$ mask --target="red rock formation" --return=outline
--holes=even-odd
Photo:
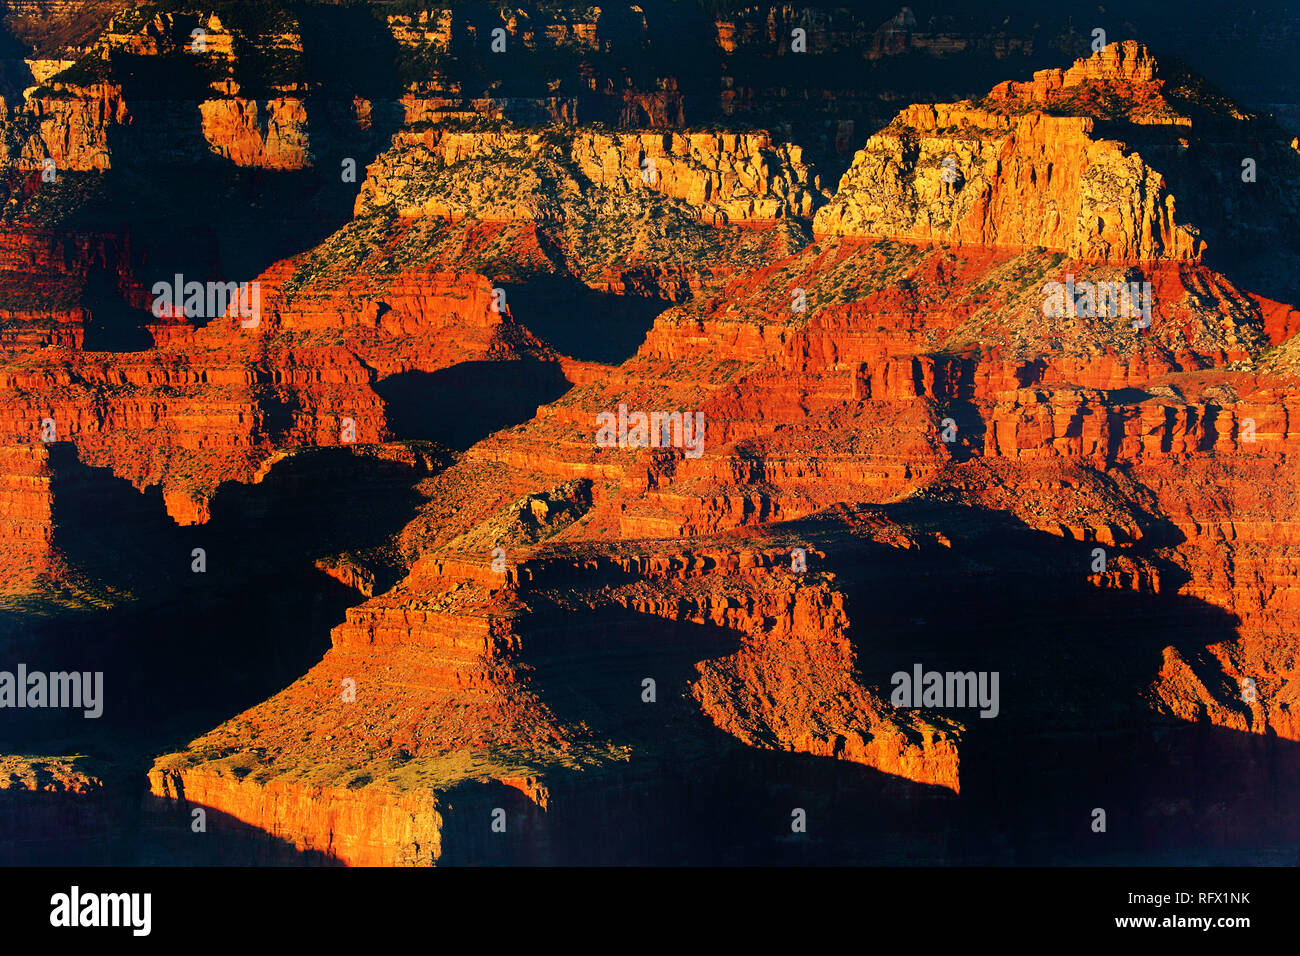
[[[105,170],[111,165],[108,139],[110,126],[128,123],[130,118],[120,87],[105,83],[83,87],[53,82],[48,89],[37,91],[24,105],[36,128],[13,160],[30,168],[48,172],[47,160],[53,161],[55,176],[59,170]]]
[[[0,547],[5,555],[3,588],[8,591],[21,591],[31,586],[39,575],[53,570],[53,519],[48,450],[43,444],[11,446],[0,449]]]
[[[1012,103],[1044,107],[1069,102],[1076,94],[1089,92],[1091,88],[1097,87],[1119,92],[1128,100],[1161,101],[1164,83],[1157,78],[1157,62],[1144,46],[1132,40],[1112,44],[1088,57],[1079,58],[1070,68],[1037,71],[1031,81],[1024,83],[1009,81],[996,85],[989,97],[990,101]]]
[[[301,99],[286,97],[267,100],[263,103],[238,97],[206,100],[199,105],[202,118],[203,135],[215,153],[237,165],[282,170],[300,169],[308,164],[310,144],[307,128],[307,111]]]
[[[928,652],[900,616],[938,613],[957,588],[982,616],[1003,596],[1051,582],[1073,601],[1001,609],[1036,642],[1042,617],[1066,618],[1119,596],[1234,616],[1235,633],[1218,626],[1199,649],[1171,643],[1130,694],[1159,715],[1296,741],[1299,676],[1290,638],[1300,606],[1292,513],[1299,388],[1287,375],[1295,310],[1246,291],[1202,262],[1203,242],[1177,218],[1165,178],[1117,141],[1094,138],[1094,117],[1047,114],[1098,88],[1122,90],[1129,103],[1160,104],[1163,88],[1144,50],[1123,46],[1024,84],[999,86],[984,104],[913,105],[866,144],[828,205],[798,146],[773,144],[768,134],[406,129],[370,167],[350,225],[261,275],[262,313],[250,328],[229,313],[204,324],[156,322],[152,350],[94,353],[64,327],[82,320],[76,302],[36,309],[49,331],[14,330],[18,351],[0,369],[0,545],[15,556],[16,591],[55,567],[56,500],[38,430],[49,417],[84,462],[161,491],[176,522],[203,522],[221,482],[261,482],[294,446],[339,444],[346,418],[363,444],[391,437],[393,415],[377,393],[386,377],[493,359],[553,361],[573,387],[517,425],[491,431],[437,475],[420,474],[419,510],[381,549],[397,583],[388,588],[361,554],[312,561],[358,592],[319,662],[274,695],[154,763],[148,783],[165,827],[168,803],[202,806],[335,861],[390,865],[453,860],[456,839],[509,797],[538,831],[594,804],[604,816],[673,770],[711,785],[734,785],[721,761],[784,756],[968,795],[963,746],[983,723],[969,712],[892,704],[887,675]],[[495,291],[545,276],[671,300],[633,355],[615,365],[559,357]],[[1149,283],[1151,323],[1126,315],[1047,312],[1048,283]],[[271,142],[233,99],[210,137],[236,162],[273,165],[307,147],[289,135]],[[628,410],[701,418],[693,441],[612,444],[599,438],[602,416]],[[649,648],[663,701],[690,707],[641,737],[622,706],[640,692],[618,662]],[[980,623],[945,654],[1032,668],[1045,653]],[[506,16],[509,35],[525,46],[599,44],[593,24]],[[26,238],[1,247],[15,273],[82,277],[54,247]],[[389,21],[400,43],[444,48],[462,21],[435,14]],[[1049,687],[1019,698],[1021,727],[1052,715],[1051,732],[1094,727],[1054,712],[1069,694]],[[760,27],[738,19],[719,35],[724,48],[785,32],[789,14],[772,12]],[[912,45],[906,17],[879,35],[875,56]],[[412,94],[407,114],[429,119],[451,103]],[[1097,724],[1130,705],[1128,699],[1098,708]],[[813,217],[814,242],[790,221]],[[1140,622],[1118,636],[1148,640]],[[838,43],[824,21],[813,37]]]
[[[1161,176],[1117,141],[1094,139],[1092,119],[1028,114],[1013,117],[956,104],[909,107],[885,130],[870,139],[842,181],[833,201],[818,213],[813,226],[818,234],[951,242],[1015,250],[1041,247],[1090,261],[1199,260],[1204,245],[1191,230],[1176,221],[1174,200]],[[964,128],[976,135],[959,137],[947,131]]]
[[[821,181],[803,162],[799,146],[773,143],[765,132],[748,135],[691,133],[649,134],[562,133],[557,150],[554,133],[424,131],[399,133],[392,148],[370,167],[357,202],[358,213],[395,203],[400,215],[431,215],[454,220],[470,217],[486,221],[551,220],[568,216],[565,196],[584,196],[582,180],[620,194],[657,193],[682,201],[698,218],[711,223],[766,223],[785,216],[808,217],[821,198]],[[503,153],[528,159],[535,165],[521,174],[483,178],[481,171]],[[432,180],[448,188],[429,189]]]

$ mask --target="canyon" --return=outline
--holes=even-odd
[[[104,716],[91,731],[59,712],[3,716],[0,858],[12,861],[325,865],[1294,862],[1300,817],[1288,795],[1300,779],[1300,543],[1295,455],[1300,446],[1300,290],[1294,285],[1300,151],[1277,115],[1246,108],[1135,38],[1090,48],[1088,37],[1011,30],[765,5],[714,14],[694,4],[421,9],[69,4],[42,42],[31,4],[11,4],[6,30],[27,49],[28,84],[5,62],[0,233],[0,647],[33,668],[104,671]],[[997,713],[891,703],[891,675],[926,670],[1001,675]],[[259,321],[152,310],[154,283],[173,276],[260,284]],[[1045,286],[1066,281],[1149,285],[1152,321],[1046,310]],[[700,416],[699,447],[599,442],[598,422],[622,408]],[[802,67],[784,41],[798,27],[822,64]],[[952,64],[951,102],[916,95],[943,85],[924,70]],[[897,67],[906,95],[879,95],[877,63]],[[320,69],[350,36],[354,50],[337,74]],[[849,59],[864,77],[850,90],[831,79]],[[508,50],[498,70],[486,50],[498,27]],[[1093,807],[1110,813],[1111,833],[1090,831]]]

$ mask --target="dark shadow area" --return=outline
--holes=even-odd
[[[563,354],[576,359],[616,365],[631,357],[644,341],[657,316],[671,306],[670,302],[627,294],[622,295],[595,291],[575,279],[556,276],[537,276],[509,289],[509,300],[512,314],[516,320]]]
[[[405,372],[380,380],[373,388],[385,402],[388,427],[397,440],[428,440],[462,451],[491,433],[532,419],[538,406],[553,401],[570,388],[559,363],[519,360],[465,362],[434,372]]]
[[[146,287],[177,274],[201,281],[251,281],[272,263],[314,247],[350,220],[367,164],[388,145],[402,118],[394,69],[395,43],[381,23],[361,8],[303,8],[303,75],[320,77],[310,94],[301,94],[306,115],[307,165],[300,170],[239,166],[217,154],[205,137],[200,102],[225,102],[209,85],[212,76],[200,59],[183,53],[165,56],[114,55],[113,73],[131,110],[131,123],[108,126],[112,167],[103,174],[104,200],[76,214],[69,227],[128,231],[131,236],[137,274]],[[285,94],[259,86],[256,75],[244,76],[240,97],[257,100],[258,126],[249,133],[267,137],[270,98]],[[350,183],[341,176],[343,160],[353,160],[356,174]],[[359,115],[354,95],[372,101],[369,111]],[[240,62],[240,67],[257,73],[258,64]]]
[[[108,793],[35,793],[24,790],[0,790],[0,822],[5,836],[0,858],[5,866],[137,866],[340,866],[339,860],[321,851],[297,849],[289,842],[213,808],[204,807],[204,832],[193,831],[192,804],[145,795],[142,827],[139,811],[124,814],[120,798]]]
[[[1117,135],[1163,176],[1177,204],[1177,223],[1194,226],[1205,245],[1201,262],[1247,291],[1290,304],[1300,303],[1300,283],[1294,264],[1300,257],[1300,240],[1293,226],[1290,210],[1295,208],[1295,184],[1300,174],[1300,158],[1288,144],[1293,137],[1265,115],[1248,124],[1198,123],[1189,144],[1146,143],[1130,129]],[[1212,291],[1192,281],[1190,291],[1193,299]],[[1246,159],[1252,164],[1248,179],[1243,179]]]
[[[982,453],[987,425],[975,400],[974,375],[979,363],[977,359],[950,356],[935,362],[934,413],[941,441],[956,462],[966,462]],[[926,394],[922,363],[913,361],[913,375],[916,394]]]
[[[35,866],[48,865],[85,866],[110,865],[123,859],[118,845],[124,820],[122,802],[110,798],[103,790],[84,793],[34,791],[12,787],[0,791],[0,864],[7,866]]]
[[[953,546],[902,551],[835,538],[818,542],[844,590],[862,682],[889,702],[896,671],[999,672],[999,715],[982,719],[977,708],[935,710],[967,727],[960,742],[962,795],[934,822],[948,833],[945,862],[975,864],[1224,864],[1293,863],[1300,858],[1300,813],[1286,799],[1300,780],[1300,743],[1159,716],[1144,695],[1161,670],[1162,649],[1172,645],[1196,668],[1209,644],[1236,639],[1235,619],[1209,604],[1175,594],[1187,575],[1173,565],[1158,561],[1162,584],[1158,595],[1095,587],[1088,582],[1094,546],[1029,530],[1009,515],[913,501],[886,508],[894,520],[943,529]],[[1106,833],[1091,830],[1095,808],[1106,810]],[[1167,539],[1156,528],[1148,548]],[[1213,681],[1214,669],[1205,665],[1203,677]]]
[[[373,102],[382,99],[400,99],[403,92],[396,68],[400,48],[384,21],[366,6],[313,4],[295,6],[302,44],[302,72],[317,82],[320,95],[341,100],[359,96]]]
[[[118,602],[113,608],[75,612],[43,621],[6,621],[5,661],[26,663],[31,671],[102,670],[105,701],[101,718],[87,720],[80,711],[38,710],[6,711],[0,753],[84,753],[108,758],[165,752],[276,692],[313,665],[329,646],[328,633],[363,596],[314,568],[313,561],[346,550],[378,546],[405,524],[423,499],[411,489],[423,474],[422,469],[341,448],[313,450],[280,462],[259,485],[226,485],[213,503],[208,524],[179,528],[166,516],[158,489],[142,494],[106,471],[80,465],[71,446],[59,446],[55,467],[55,545],[93,593]],[[194,549],[204,549],[205,572],[194,572]]]
[[[409,520],[422,500],[411,488],[428,470],[346,448],[313,449],[278,463],[259,485],[225,485],[212,504],[209,523],[179,528],[166,515],[158,488],[142,494],[107,471],[81,465],[70,443],[53,446],[55,545],[93,593],[120,603],[115,607],[63,613],[45,620],[4,619],[3,658],[7,668],[25,662],[29,671],[102,671],[103,716],[87,719],[81,709],[8,709],[0,729],[0,753],[84,753],[108,766],[106,793],[88,799],[112,804],[87,818],[104,820],[113,832],[89,840],[116,855],[134,853],[135,823],[144,776],[155,755],[181,747],[193,737],[274,694],[315,664],[329,647],[329,632],[363,596],[316,569],[313,560],[345,550],[381,545]],[[193,571],[195,548],[203,548],[206,571]],[[50,811],[57,820],[71,797],[54,799]],[[40,815],[30,803],[23,812]]]
[[[549,803],[545,812],[518,805],[525,824],[514,841],[490,830],[490,794],[471,788],[463,820],[449,831],[441,863],[451,865],[487,862],[574,865],[741,865],[927,861],[940,860],[923,824],[952,798],[947,790],[917,784],[848,762],[745,746],[713,725],[689,693],[698,661],[726,656],[739,648],[738,634],[719,628],[663,620],[614,609],[582,613],[541,610],[524,633],[523,646],[535,689],[562,722],[586,726],[594,737],[629,749],[629,759],[581,771],[547,771]],[[792,831],[792,812],[798,808],[806,812],[807,832]],[[654,680],[654,702],[646,701],[646,678]]]
[[[1110,390],[1107,394],[1108,403],[1124,405],[1141,403],[1151,398],[1151,394],[1142,389],[1134,387],[1127,387]]]
[[[129,231],[137,255],[136,274],[146,289],[159,281],[171,281],[178,272],[187,280],[250,282],[273,263],[314,247],[350,220],[356,186],[340,182],[337,160],[332,170],[291,172],[229,166],[213,158],[188,167],[160,167],[144,172],[138,167],[117,168],[105,174],[112,205],[96,212],[98,228],[124,228]],[[357,159],[359,170],[370,158],[362,154]]]
[[[153,337],[144,325],[153,318],[148,311],[132,308],[121,296],[114,284],[103,270],[95,269],[90,272],[81,304],[90,312],[90,319],[85,326],[84,351],[135,352],[147,350],[153,346]]]
[[[217,809],[186,801],[145,795],[137,838],[122,843],[121,851],[127,856],[114,861],[115,865],[168,866],[344,866],[336,857],[319,849],[300,850],[290,842]],[[204,832],[194,831],[196,809],[203,809]]]
[[[440,799],[440,811],[443,822],[441,834],[441,855],[435,862],[427,848],[415,846],[408,849],[407,854],[413,863],[430,865],[488,866],[511,865],[555,865],[558,861],[552,842],[551,827],[547,812],[520,790],[497,781],[468,781],[450,788]]]

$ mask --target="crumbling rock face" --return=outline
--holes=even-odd
[[[1117,93],[1131,101],[1142,99],[1159,100],[1163,98],[1164,82],[1157,78],[1157,62],[1146,48],[1133,40],[1112,44],[1088,57],[1079,58],[1070,68],[1037,71],[1030,82],[1009,81],[996,85],[989,96],[989,101],[1002,104],[1041,108],[1071,105],[1079,95],[1095,91]],[[1172,122],[1190,125],[1190,120],[1171,117],[1157,119],[1144,115],[1130,118],[1136,122]],[[1131,116],[1132,102],[1127,104]]]
[[[6,147],[12,151],[3,158],[18,168],[38,170],[50,176],[64,170],[104,170],[110,168],[109,133],[112,126],[130,123],[130,115],[119,86],[105,83],[82,87],[53,81],[51,86],[37,91],[22,104],[7,110],[3,120],[22,141],[16,150],[7,146],[12,137],[6,136]]]
[[[1194,231],[1176,221],[1174,200],[1161,175],[1116,141],[1094,139],[1091,119],[1030,114],[1010,116],[959,105],[908,107],[888,128],[870,139],[845,175],[833,201],[815,215],[814,228],[818,234],[902,239],[917,242],[950,242],[1016,250],[1040,247],[1091,261],[1199,260],[1204,247]]]
[[[147,126],[168,140],[150,145],[153,160],[195,162],[201,158],[203,140],[213,154],[236,165],[281,170],[299,170],[311,164],[306,106],[301,94],[306,88],[297,74],[303,50],[296,23],[287,13],[274,12],[253,32],[230,28],[214,13],[128,10],[117,13],[85,55],[57,70],[41,67],[37,85],[24,91],[22,102],[9,102],[3,120],[11,161],[24,168],[46,169],[43,164],[52,159],[57,170],[108,170],[113,164],[113,141],[119,130],[147,117]],[[148,101],[127,102],[123,89],[140,62],[155,61],[160,75],[170,70],[178,90],[158,90]],[[263,99],[241,95],[241,76],[247,81],[250,57],[256,72],[258,57],[275,65],[255,85],[274,94]],[[322,121],[331,106],[324,102],[316,109]],[[366,117],[357,115],[360,133],[366,131]],[[191,144],[196,124],[203,139]],[[202,97],[202,87],[217,96]]]
[[[1207,230],[1224,242],[1240,240],[1230,183],[1219,172],[1224,143],[1273,137],[1255,117],[1187,76],[1164,79],[1146,48],[1127,40],[1111,45],[1065,70],[1039,71],[1029,83],[1003,82],[981,101],[907,107],[857,154],[833,202],[818,214],[814,227],[817,233],[902,238],[910,241],[966,243],[994,248],[1055,250],[1090,262],[1199,261],[1205,255]],[[1218,182],[1219,204],[1204,202],[1210,182]],[[1171,174],[1187,192],[1178,210]],[[1293,193],[1270,199],[1291,206]],[[1192,206],[1202,225],[1187,221]]]
[[[700,215],[718,223],[771,221],[786,216],[809,218],[816,204],[823,198],[818,177],[802,162],[799,146],[771,143],[766,135],[741,136],[721,134],[675,133],[664,136],[587,135],[573,140],[572,156],[582,174],[597,185],[629,191],[643,185],[702,209]]]
[[[742,264],[801,246],[807,240],[789,206],[775,197],[802,176],[793,153],[789,165],[780,165],[763,132],[734,137],[703,135],[692,141],[684,135],[611,138],[596,131],[555,128],[542,131],[433,129],[396,133],[393,146],[370,165],[356,201],[354,230],[399,247],[400,256],[436,257],[517,282],[539,274],[576,280],[591,289],[678,302]],[[753,173],[766,177],[761,200],[738,177],[753,162]],[[738,216],[777,214],[776,229],[750,228],[764,223],[754,220],[728,221],[727,209]],[[671,172],[672,195],[658,171],[662,162]],[[789,195],[805,203],[807,192],[797,185]],[[593,151],[599,143],[611,144],[598,155]]]
[[[192,53],[227,62],[234,58],[234,36],[217,15],[192,11],[154,11],[126,10],[118,13],[109,23],[94,45],[95,53],[104,59],[118,52],[142,57]],[[195,41],[195,30],[202,31],[201,44]]]
[[[443,10],[423,10],[413,15],[390,15],[386,20],[389,29],[397,42],[406,47],[432,47],[445,52],[449,46],[452,32],[453,12],[450,8]]]
[[[511,322],[508,309],[496,307],[491,284],[481,276],[423,271],[394,276],[391,282],[316,288],[309,267],[287,296],[284,279],[295,276],[294,263],[282,264],[260,280],[265,293],[256,323],[232,313],[198,329],[180,320],[166,326],[165,345],[132,353],[88,352],[77,348],[95,317],[82,307],[73,311],[75,336],[59,332],[65,325],[34,300],[30,316],[10,317],[11,339],[31,349],[0,372],[6,410],[5,442],[72,441],[86,465],[107,467],[139,488],[161,483],[169,513],[183,524],[206,521],[208,502],[223,480],[252,481],[278,447],[379,441],[386,433],[384,402],[373,389],[380,378],[394,374],[435,371],[463,361],[504,360],[547,353],[539,341]],[[131,277],[126,249],[109,237],[53,238],[46,233],[17,231],[10,235],[10,265],[34,296],[42,286],[75,302],[93,270],[106,270],[128,298],[135,298],[143,321],[150,297]]]
[[[564,218],[566,204],[596,186],[621,196],[648,192],[679,200],[699,219],[714,224],[769,222],[787,216],[807,218],[822,197],[820,181],[803,162],[798,146],[772,143],[766,133],[747,135],[688,133],[623,135],[557,131],[551,133],[473,132],[404,133],[395,138],[395,146],[370,168],[357,203],[358,213],[396,202],[401,215],[418,211],[455,220],[467,217],[491,221],[522,219],[543,221]],[[498,163],[498,175],[489,181],[476,174],[485,164]]]
[[[40,445],[17,445],[0,449],[0,504],[3,516],[0,520],[0,544],[6,557],[4,588],[16,591],[32,585],[38,575],[52,569],[53,515],[47,447]]]
[[[309,163],[309,141],[306,110],[302,101],[295,98],[272,99],[260,104],[255,100],[236,98],[223,98],[204,101],[199,106],[202,117],[203,135],[216,154],[239,165],[271,169],[300,169]]]
[[[801,148],[761,132],[675,132],[445,123],[459,98],[413,89],[405,102],[410,123],[367,169],[351,223],[261,272],[258,317],[155,315],[114,242],[15,231],[0,247],[0,264],[34,293],[2,314],[9,355],[0,378],[0,527],[9,595],[31,601],[76,572],[60,549],[61,455],[157,494],[175,526],[220,525],[223,504],[273,519],[288,500],[339,480],[304,449],[354,443],[368,465],[412,463],[362,502],[363,543],[320,550],[270,580],[326,602],[309,656],[180,751],[157,758],[149,774],[149,828],[174,833],[201,806],[221,833],[263,835],[249,859],[387,865],[469,862],[618,862],[622,845],[592,848],[591,821],[658,842],[645,820],[750,794],[761,826],[805,805],[828,820],[837,799],[923,815],[945,860],[954,799],[980,824],[1003,812],[998,766],[1028,761],[1072,796],[1122,775],[1109,763],[1041,767],[1082,738],[1198,723],[1226,732],[1295,741],[1297,570],[1293,459],[1300,436],[1292,307],[1214,271],[1163,175],[1100,126],[1183,127],[1145,50],[1125,45],[972,103],[910,106],[864,146],[830,201]],[[202,112],[207,143],[233,164],[294,169],[309,161],[305,99],[281,89],[264,130],[263,98],[208,98]],[[876,30],[842,18],[775,11],[733,17],[717,42],[731,52],[807,27],[813,43],[847,46],[870,34],[875,58],[918,47],[928,27],[903,14]],[[998,721],[947,703],[897,701],[890,676],[923,665],[1005,676]],[[544,19],[527,10],[501,15],[510,40],[530,50],[602,51],[616,29],[600,9]],[[403,47],[437,54],[496,23],[450,12],[390,17],[387,28]],[[1044,308],[1051,284],[1146,287],[1150,315]],[[561,354],[618,318],[611,293],[659,300],[616,357]],[[89,348],[105,310],[86,290],[96,276],[153,340],[119,352]],[[625,859],[734,861],[706,814],[699,827]],[[182,21],[111,30],[109,45],[159,56]],[[462,426],[455,453],[420,446],[429,422]],[[330,525],[359,503],[327,498],[309,524]],[[547,315],[545,292],[577,286],[583,296]],[[501,809],[521,839],[492,843],[491,818]],[[840,859],[877,859],[873,840],[861,837]],[[1123,105],[1118,116],[1088,111],[1106,89]],[[569,119],[578,100],[558,92],[545,108]],[[252,486],[285,488],[283,499],[249,497]],[[82,481],[80,508],[94,512],[94,482]],[[673,111],[671,95],[634,109]],[[490,407],[517,391],[521,408]]]

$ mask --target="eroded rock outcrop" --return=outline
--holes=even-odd
[[[566,206],[576,200],[599,201],[590,186],[609,191],[614,198],[648,192],[677,200],[696,217],[713,224],[767,222],[789,216],[806,218],[824,197],[818,177],[802,161],[798,146],[772,143],[766,132],[744,135],[701,133],[639,134],[568,133],[558,130],[548,133],[454,131],[398,135],[394,147],[370,168],[357,204],[358,212],[395,203],[401,214],[426,213],[451,219],[512,220],[552,220],[566,217]],[[478,173],[490,163],[497,163],[497,175],[486,179]]]
[[[1122,46],[973,103],[910,107],[866,145],[829,203],[801,149],[762,132],[706,133],[446,124],[465,91],[409,90],[406,128],[369,168],[349,224],[262,272],[259,321],[171,314],[140,325],[154,343],[114,352],[86,348],[101,306],[84,292],[95,275],[136,313],[150,306],[110,243],[12,239],[3,262],[44,296],[8,313],[4,330],[17,350],[0,370],[0,544],[13,554],[11,592],[29,598],[39,577],[60,580],[58,448],[40,437],[47,417],[78,464],[153,489],[176,524],[214,523],[225,497],[265,516],[342,473],[303,448],[346,444],[401,473],[363,495],[393,506],[382,527],[273,571],[330,603],[301,667],[149,771],[149,829],[182,833],[197,806],[231,845],[248,829],[301,861],[363,864],[748,860],[735,846],[777,847],[796,808],[827,822],[860,805],[926,816],[930,829],[899,852],[949,854],[952,801],[983,823],[1018,798],[1001,767],[1029,765],[1044,793],[1108,788],[1119,763],[1073,763],[1083,737],[1128,755],[1128,737],[1196,722],[1225,733],[1295,741],[1297,556],[1291,518],[1300,397],[1293,376],[1294,309],[1214,271],[1163,175],[1100,126],[1185,127],[1145,50]],[[613,23],[602,10],[541,17],[530,11],[390,17],[385,29],[436,73],[450,47],[497,24],[524,50],[593,51],[644,26],[639,12]],[[233,163],[291,168],[308,156],[299,99],[285,92],[274,144],[245,100],[219,100],[208,142]],[[574,287],[671,302],[614,357],[566,356],[550,339],[615,321],[587,297],[547,315],[545,292]],[[903,13],[877,30],[838,16],[806,20],[812,43],[848,47],[868,36],[875,59],[943,40]],[[924,666],[1004,678],[1000,701],[897,701],[892,678]],[[1049,283],[1136,284],[1149,315],[1043,308]],[[794,11],[734,16],[715,38],[728,53],[788,34]],[[187,21],[153,21],[110,39],[153,57]],[[418,446],[429,417],[466,424],[454,455]],[[685,807],[701,817],[662,840],[647,820]],[[877,832],[858,831],[842,859],[875,858]],[[736,844],[711,836],[745,791]],[[303,524],[328,524],[349,506],[326,495]],[[581,100],[555,89],[542,110],[572,119]],[[1124,108],[1096,116],[1094,94],[1111,90]],[[93,513],[97,486],[81,471],[80,508]],[[625,828],[646,844],[593,846]],[[284,498],[248,498],[251,485],[280,487]],[[676,100],[626,99],[668,115]],[[489,407],[517,389],[522,407]]]
[[[239,98],[223,98],[204,101],[199,106],[202,117],[203,134],[214,153],[239,165],[271,169],[300,169],[308,164],[310,143],[307,131],[307,113],[302,101],[294,98],[278,98],[260,102]]]
[[[1016,250],[1040,247],[1091,261],[1197,260],[1204,249],[1194,230],[1176,221],[1175,200],[1161,176],[1117,141],[1093,139],[1093,120],[1033,113],[1012,116],[956,105],[910,107],[858,153],[831,203],[818,213],[813,226],[819,234],[957,243]]]

